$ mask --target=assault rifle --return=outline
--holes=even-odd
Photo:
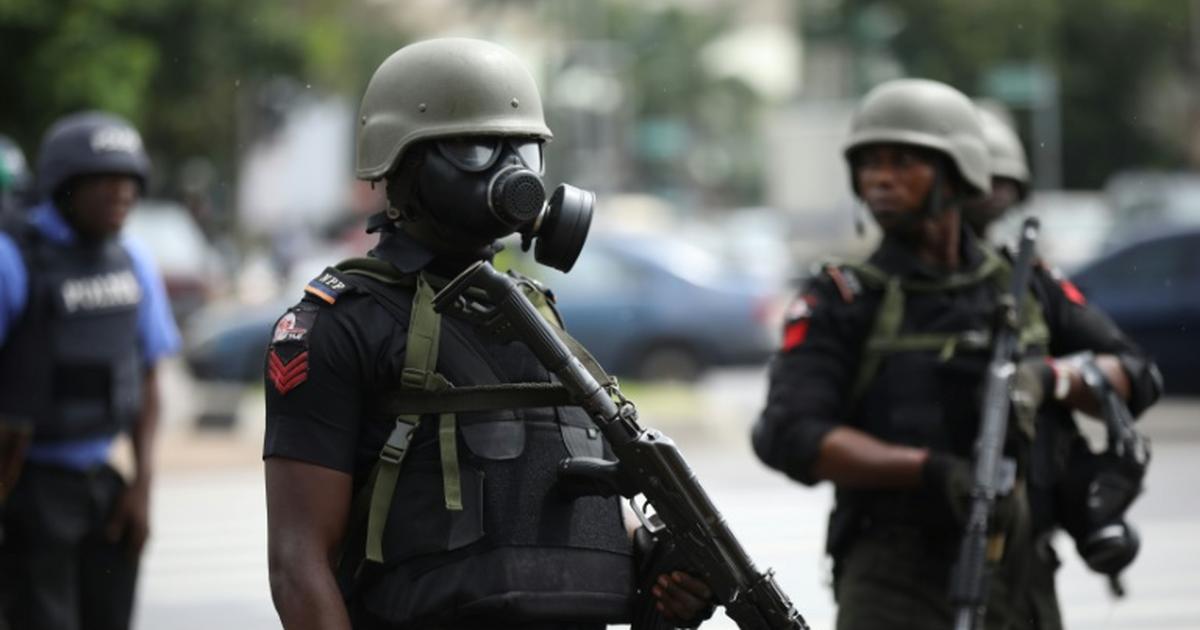
[[[573,403],[585,409],[606,438],[618,460],[613,462],[592,458],[567,458],[560,466],[560,479],[588,489],[583,493],[626,497],[648,532],[661,544],[675,549],[686,562],[686,570],[705,582],[727,614],[743,630],[807,630],[807,624],[775,581],[772,571],[759,572],[671,439],[657,431],[640,427],[635,406],[623,396],[613,383],[606,388],[589,372],[508,275],[500,273],[485,261],[479,261],[455,278],[434,299],[435,310],[447,309],[470,287],[484,291],[509,330],[529,347],[543,365],[561,381]],[[634,628],[658,626],[662,620],[634,619]],[[649,516],[634,498],[641,494],[655,512]]]
[[[996,561],[1003,552],[1003,536],[999,535],[989,542],[988,526],[998,499],[1011,491],[1015,483],[1016,467],[1013,461],[1003,456],[1011,405],[1012,385],[1019,358],[1020,315],[1023,311],[1033,265],[1039,226],[1037,219],[1030,216],[1022,225],[1019,246],[1011,277],[1012,283],[1009,293],[998,300],[993,336],[992,355],[985,377],[979,433],[975,445],[974,476],[966,525],[951,579],[950,601],[956,608],[955,630],[968,630],[984,627],[984,623],[990,563]]]

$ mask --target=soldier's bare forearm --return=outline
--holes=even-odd
[[[340,593],[328,564],[312,558],[304,559],[292,559],[281,563],[273,562],[270,571],[270,583],[272,598],[284,630],[351,630],[350,622]]]
[[[919,486],[922,469],[928,456],[928,450],[888,443],[859,430],[849,427],[839,426],[828,432],[822,442],[818,456],[813,466],[813,473],[819,478],[829,480],[840,486],[863,488],[909,488]]]
[[[149,486],[152,478],[154,463],[154,446],[160,411],[160,399],[157,366],[151,366],[146,369],[143,380],[143,391],[142,404],[131,435],[136,469],[134,483]]]
[[[349,474],[294,460],[274,457],[266,460],[264,470],[265,474],[268,522],[268,556],[271,594],[283,627],[287,630],[349,630],[350,624],[343,600],[331,568],[339,545],[344,535],[350,504],[351,478]]]

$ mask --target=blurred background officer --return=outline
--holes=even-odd
[[[1052,544],[1053,535],[1064,526],[1086,564],[1095,571],[1115,577],[1133,561],[1141,545],[1137,535],[1123,516],[1139,491],[1145,464],[1131,466],[1109,465],[1111,458],[1096,457],[1082,436],[1069,407],[1052,403],[1045,408],[1037,429],[1031,460],[1028,490],[1030,501],[1035,551],[1028,578],[1029,594],[1041,630],[1063,627],[1054,578],[1060,563]],[[1073,305],[1065,310],[1046,312],[1059,321],[1062,329],[1074,328],[1087,337],[1108,339],[1127,373],[1140,375],[1142,388],[1133,413],[1140,414],[1162,391],[1156,367],[1146,364],[1145,354],[1130,343],[1104,314],[1088,304],[1082,293],[1061,272],[1038,261],[1033,271],[1032,282],[1042,305]],[[986,239],[992,225],[1029,198],[1031,181],[1025,150],[1013,129],[988,109],[978,109],[989,157],[992,190],[989,196],[964,204],[964,218],[979,239]],[[1096,483],[1104,473],[1117,475],[1123,490],[1103,489]],[[1075,374],[1089,357],[1075,356],[1055,365]],[[1050,352],[1078,350],[1080,345],[1051,338]],[[1112,512],[1102,519],[1090,518],[1093,512]],[[1121,504],[1117,509],[1109,505],[1114,502]]]
[[[836,485],[836,506],[830,520],[827,549],[833,558],[839,629],[949,627],[953,620],[948,580],[960,540],[972,473],[969,460],[979,421],[979,390],[997,296],[1008,290],[1009,263],[979,241],[961,220],[963,203],[989,194],[992,177],[983,131],[975,108],[965,96],[942,83],[908,79],[884,83],[866,95],[855,113],[846,150],[854,188],[884,232],[883,242],[865,264],[828,265],[789,309],[783,348],[772,363],[767,404],[753,432],[754,449],[763,461],[806,485],[829,479]],[[1076,370],[1043,357],[1090,349],[1100,353],[1099,365],[1117,390],[1138,411],[1156,400],[1159,391],[1152,367],[1111,325],[1088,325],[1094,315],[1059,292],[1033,290],[1037,298],[1023,315],[1021,336],[1030,357],[1022,365],[1021,388],[1029,402],[1011,425],[1007,454],[1018,461],[1018,484],[1000,504],[992,528],[1005,536],[1004,554],[994,572],[988,599],[988,628],[1037,627],[1025,582],[1034,553],[1027,493],[1035,409],[1044,398],[1069,408],[1096,408]]]
[[[1024,149],[1015,131],[995,114],[984,108],[977,108],[987,149],[991,179],[991,192],[985,197],[965,203],[963,209],[963,218],[979,238],[986,238],[988,228],[1011,208],[1022,203],[1028,198],[1030,190],[1030,174]]]
[[[566,271],[580,254],[591,220],[592,194],[563,184],[546,204],[541,145],[550,138],[535,80],[515,55],[492,43],[467,39],[438,39],[413,44],[394,53],[375,71],[361,103],[356,176],[385,183],[390,207],[368,223],[381,237],[370,258],[346,261],[309,282],[304,299],[278,319],[267,358],[265,459],[271,584],[275,605],[286,629],[523,627],[596,628],[628,619],[635,574],[632,548],[616,498],[566,497],[555,488],[557,463],[568,454],[602,456],[606,447],[582,410],[548,401],[516,408],[493,402],[463,413],[436,406],[421,412],[395,412],[396,401],[427,398],[432,390],[485,384],[518,395],[523,384],[549,382],[550,376],[527,347],[466,312],[435,313],[432,291],[475,261],[493,257],[498,238],[517,232],[536,244],[537,261]],[[676,572],[652,588],[667,618],[692,620],[707,607],[707,587]],[[528,283],[531,297],[548,308],[548,294]]]
[[[38,156],[37,182],[41,203],[9,224],[0,236],[0,418],[14,419],[33,429],[24,465],[6,504],[4,541],[0,547],[0,572],[8,620],[15,629],[121,629],[129,626],[140,553],[148,535],[148,507],[152,470],[152,447],[159,405],[155,365],[180,345],[160,278],[144,251],[119,236],[127,215],[144,188],[150,166],[139,134],[126,120],[102,112],[85,112],[59,119],[45,135]],[[128,432],[133,444],[133,479],[125,480],[108,464],[116,436]]]
[[[32,178],[30,174],[25,156],[19,146],[10,138],[4,134],[0,134],[0,218],[11,211],[16,211],[24,204]]]

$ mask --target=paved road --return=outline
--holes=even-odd
[[[252,396],[244,403],[246,420],[238,433],[197,437],[177,426],[165,436],[164,461],[154,505],[155,534],[145,560],[137,627],[143,630],[227,627],[250,630],[279,628],[268,597],[265,550],[266,529],[261,473],[257,460],[256,400]],[[666,428],[676,439],[759,566],[774,566],[781,583],[814,628],[832,628],[834,607],[825,583],[827,571],[821,551],[831,495],[829,488],[805,489],[761,467],[751,453],[744,433],[762,398],[762,376],[755,371],[720,374],[705,382],[706,393],[675,392],[657,393],[642,405],[645,422]],[[1145,539],[1141,556],[1126,578],[1130,597],[1114,602],[1101,579],[1085,571],[1064,538],[1057,543],[1065,564],[1058,581],[1068,625],[1074,628],[1200,629],[1200,500],[1194,485],[1200,466],[1200,403],[1169,402],[1152,412],[1142,423],[1154,440],[1154,460],[1145,494],[1132,514]],[[736,626],[719,614],[706,628],[732,629]]]

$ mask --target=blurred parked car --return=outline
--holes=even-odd
[[[762,281],[727,271],[717,258],[683,241],[657,236],[641,236],[592,238],[569,277],[543,267],[538,270],[559,297],[557,305],[572,334],[591,351],[604,367],[616,374],[655,379],[692,380],[712,366],[762,363],[777,344],[779,307],[776,293]],[[188,331],[188,346],[184,354],[194,376],[201,381],[257,383],[262,379],[263,358],[274,320],[300,296],[295,294],[283,302],[264,306],[213,309],[198,316]]]
[[[1114,174],[1105,185],[1105,192],[1114,211],[1114,229],[1123,232],[1128,228],[1144,225],[1179,225],[1193,227],[1200,226],[1200,175],[1188,172],[1138,171],[1128,171]],[[1120,240],[1122,233],[1115,233],[1113,237]]]
[[[557,306],[571,334],[587,347],[604,367],[615,374],[648,379],[693,380],[709,367],[763,363],[776,345],[781,311],[779,293],[771,281],[738,270],[706,251],[675,237],[647,234],[627,235],[609,234],[592,237],[568,278],[554,271],[540,272],[559,298]]]
[[[1019,237],[1021,225],[1028,216],[1036,217],[1042,222],[1037,251],[1041,257],[1055,266],[1071,271],[1096,257],[1111,240],[1114,223],[1114,212],[1106,197],[1099,192],[1081,191],[1039,191],[1035,192],[1019,212],[1009,212],[990,229],[990,239],[999,244],[1015,244]]]
[[[256,383],[262,380],[265,353],[275,321],[286,309],[297,301],[299,297],[289,297],[286,302],[280,301],[251,306],[231,305],[218,305],[199,312],[185,329],[185,360],[193,377],[200,381],[221,382]]]
[[[123,231],[149,250],[162,275],[176,320],[182,323],[207,302],[221,272],[220,256],[206,239],[202,231],[184,206],[173,201],[157,199],[146,199],[138,203],[130,214]]]
[[[1089,301],[1107,313],[1130,337],[1155,358],[1162,372],[1167,392],[1173,394],[1200,395],[1200,228],[1176,228],[1125,245],[1087,264],[1073,275],[1073,279]]]

